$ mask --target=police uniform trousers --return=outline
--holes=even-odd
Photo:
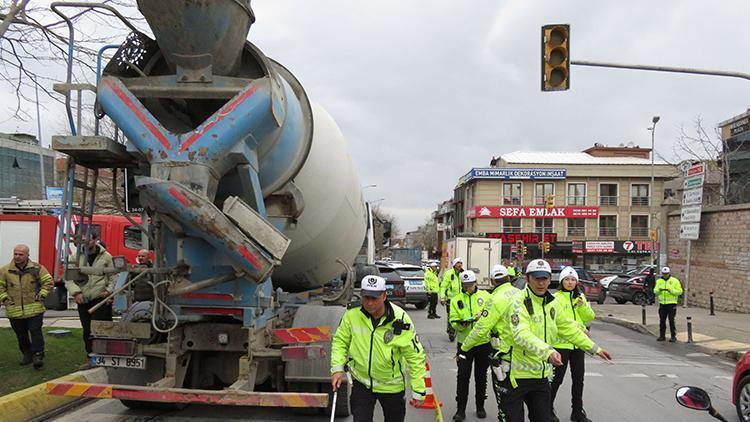
[[[457,384],[456,394],[457,409],[460,411],[465,411],[468,399],[470,379],[473,364],[475,384],[475,401],[477,408],[482,408],[486,399],[487,376],[487,372],[490,362],[490,355],[493,349],[489,343],[476,346],[466,352],[461,352],[461,343],[458,343],[458,352],[466,357],[466,359],[458,359]]]
[[[495,391],[503,397],[498,403],[501,407],[501,411],[507,422],[525,422],[524,404],[529,409],[529,422],[547,422],[551,421],[551,407],[550,384],[547,378],[539,379],[516,379],[517,386],[515,389],[511,384],[509,376],[500,382]]]
[[[670,333],[672,338],[676,338],[676,332],[675,319],[677,308],[677,304],[660,304],[658,310],[660,322],[660,337],[665,337],[666,327],[666,322],[667,318],[669,319]]]
[[[555,349],[561,354],[563,365],[554,368],[554,376],[551,385],[551,405],[554,405],[555,398],[558,390],[564,379],[568,366],[570,366],[572,379],[571,402],[573,414],[579,414],[583,409],[583,396],[585,365],[585,352],[580,349]]]
[[[438,300],[438,293],[427,293],[429,304],[428,312],[428,316],[435,316],[437,315],[436,308]]]
[[[372,422],[373,418],[375,403],[380,402],[384,417],[384,422],[403,422],[405,418],[406,407],[404,395],[404,391],[397,393],[377,393],[370,390],[363,384],[353,379],[352,391],[350,399],[350,405],[354,422]]]

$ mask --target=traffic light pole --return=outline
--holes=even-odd
[[[750,74],[738,72],[704,69],[662,66],[641,65],[633,64],[626,64],[606,62],[571,60],[569,64],[580,66],[598,67],[624,69],[662,72],[681,73],[740,78],[750,80]]]

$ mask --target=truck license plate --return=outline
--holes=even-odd
[[[102,356],[100,355],[95,357],[96,359],[96,366],[114,367],[136,369],[145,369],[146,365],[146,356],[133,357],[113,356]]]

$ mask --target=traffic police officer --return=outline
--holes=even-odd
[[[5,312],[16,335],[19,349],[23,355],[19,365],[27,365],[33,362],[33,367],[38,370],[43,366],[44,348],[44,339],[42,329],[45,308],[43,303],[45,298],[54,286],[52,277],[44,267],[29,259],[29,247],[21,244],[14,247],[12,261],[0,269],[0,303],[5,306]]]
[[[467,335],[471,332],[475,322],[480,316],[491,294],[483,290],[478,290],[476,285],[477,279],[475,273],[469,269],[461,273],[462,291],[453,297],[451,301],[449,321],[456,330],[458,343],[457,362],[458,367],[456,396],[457,404],[457,412],[453,417],[453,421],[462,421],[466,418],[465,413],[468,397],[472,366],[474,366],[476,414],[480,418],[486,418],[484,404],[486,397],[487,371],[492,348],[491,349],[489,336],[484,337],[482,342],[466,350],[462,350],[462,344]]]
[[[436,308],[438,300],[438,296],[440,291],[440,285],[438,277],[438,263],[433,261],[425,271],[424,274],[424,282],[425,290],[427,294],[429,302],[428,315],[428,319],[442,318],[436,313]]]
[[[572,407],[571,421],[582,422],[591,422],[583,408],[583,394],[585,367],[585,356],[583,351],[569,342],[561,340],[554,344],[555,349],[562,356],[562,365],[554,368],[554,375],[551,385],[552,421],[555,422],[559,421],[554,411],[554,403],[557,392],[564,379],[565,373],[569,363],[571,368],[572,384],[571,397]],[[554,295],[562,315],[566,315],[578,323],[580,328],[584,333],[588,332],[587,325],[595,319],[595,313],[578,287],[579,276],[573,267],[564,267],[560,273],[560,289]]]
[[[441,304],[446,305],[446,313],[450,316],[450,302],[453,296],[461,292],[461,286],[460,275],[463,270],[463,258],[457,257],[451,263],[452,268],[446,271],[443,276],[440,287],[441,295]],[[455,330],[450,323],[450,318],[448,318],[446,330],[449,336],[449,341],[454,341],[456,334]]]
[[[506,364],[504,369],[501,365],[503,361],[510,362],[510,340],[512,336],[509,321],[509,311],[513,302],[513,297],[520,292],[512,283],[507,268],[501,265],[494,265],[491,271],[491,277],[495,286],[490,297],[480,317],[461,345],[461,351],[467,351],[489,338],[495,353],[491,359],[493,388],[498,406],[498,420],[505,421],[505,416],[502,412],[501,402],[504,398],[504,394],[499,394],[501,390],[500,382],[504,379],[510,367]]]
[[[671,269],[666,266],[661,269],[661,277],[657,280],[653,291],[659,302],[660,334],[657,341],[664,341],[666,330],[666,319],[669,318],[670,331],[671,335],[670,342],[676,342],[676,332],[675,321],[678,299],[683,292],[683,289],[680,280],[675,277],[671,276]]]
[[[362,304],[346,311],[332,341],[331,361],[332,387],[335,392],[345,379],[345,368],[348,363],[353,381],[350,405],[355,422],[372,422],[375,402],[380,402],[386,422],[399,422],[404,421],[406,411],[404,394],[406,387],[403,364],[408,365],[412,396],[418,406],[425,398],[425,357],[424,350],[417,337],[414,325],[405,311],[387,300],[385,279],[377,276],[365,276],[361,283]]]
[[[565,314],[555,297],[547,291],[551,277],[551,269],[548,263],[540,258],[530,262],[526,271],[527,287],[514,297],[510,318],[512,337],[510,348],[510,375],[500,382],[501,394],[506,394],[502,401],[503,412],[509,422],[524,422],[524,403],[528,407],[530,422],[546,422],[551,420],[551,409],[549,376],[551,371],[550,364],[557,366],[562,365],[562,356],[548,343],[561,339],[569,342],[581,349],[607,360],[611,359],[609,353],[596,345],[581,329],[578,323]]]

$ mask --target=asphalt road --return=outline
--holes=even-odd
[[[737,416],[730,399],[734,363],[717,357],[697,353],[686,344],[658,343],[652,338],[614,325],[594,322],[591,337],[614,355],[615,363],[609,364],[597,359],[588,358],[584,397],[584,406],[590,418],[595,421],[705,421],[714,420],[707,413],[690,410],[679,406],[674,399],[676,388],[683,385],[694,385],[706,389],[713,399],[714,407],[730,421],[737,421]],[[226,420],[289,421],[293,420],[328,421],[329,417],[299,414],[287,409],[273,409],[191,406],[181,411],[136,411],[128,409],[115,400],[98,400],[50,420],[71,422],[180,421]],[[449,343],[444,330],[445,318],[438,320],[426,320],[426,312],[409,307],[408,311],[415,321],[420,337],[428,352],[434,388],[440,400],[444,402],[443,415],[448,422],[455,411],[455,388],[456,366],[452,358],[455,353],[455,343]],[[558,396],[556,406],[558,416],[564,421],[569,419],[570,385],[568,376]],[[406,421],[434,421],[434,412],[408,407]],[[486,407],[490,419],[498,411],[490,390],[490,395]],[[467,412],[467,421],[475,420],[472,388]],[[376,408],[376,420],[382,420],[380,409]],[[338,421],[351,421],[341,417]]]

